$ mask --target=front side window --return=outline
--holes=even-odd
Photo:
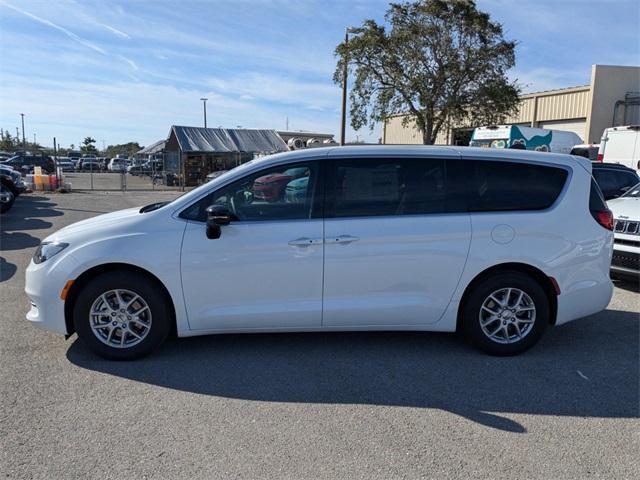
[[[353,217],[428,214],[446,212],[445,160],[439,159],[405,158],[362,158],[337,161],[330,188],[333,193],[333,216],[338,217]]]
[[[499,161],[472,160],[466,162],[465,169],[469,186],[468,210],[473,212],[494,211],[541,210],[550,207],[555,201],[564,187],[568,174],[566,170],[562,168],[522,163]]]
[[[237,221],[268,221],[309,219],[318,207],[314,205],[318,182],[318,165],[314,161],[300,164],[279,166],[264,170],[247,176],[229,185],[216,190],[194,203],[180,214],[181,218],[198,221],[206,222],[206,208],[212,205],[220,205],[228,208]]]

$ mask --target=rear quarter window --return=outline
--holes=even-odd
[[[563,168],[515,162],[477,160],[466,162],[466,166],[469,197],[468,205],[471,212],[498,211],[542,210],[552,206],[560,194],[567,180],[568,172]]]

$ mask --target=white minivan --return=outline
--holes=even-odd
[[[640,124],[633,126],[623,126],[608,128],[604,130],[600,143],[597,160],[602,162],[617,163],[621,164],[633,169],[640,171]]]
[[[169,203],[165,202],[103,215],[65,227],[42,241],[26,271],[26,292],[32,303],[26,318],[36,325],[68,336],[75,332],[97,354],[114,359],[132,359],[148,353],[160,345],[172,330],[181,336],[242,332],[274,332],[394,330],[464,332],[473,343],[490,354],[513,355],[532,347],[548,325],[558,325],[605,309],[613,293],[609,273],[613,240],[613,219],[591,174],[591,163],[580,157],[515,150],[411,146],[370,146],[300,150],[261,158],[237,167]]]

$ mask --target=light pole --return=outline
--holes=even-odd
[[[206,98],[202,98],[199,100],[203,101],[203,105],[204,121],[204,128],[207,128],[207,118],[206,103],[208,99]]]
[[[36,135],[35,131],[33,135],[34,139],[34,143],[33,141],[34,145],[34,149],[36,148],[35,146],[37,142],[36,141]]]
[[[345,146],[346,116],[347,90],[348,64],[348,55],[346,52],[343,61],[342,96],[341,128],[340,145]],[[349,33],[353,33],[357,32],[357,28],[349,27],[345,29],[345,47],[349,46],[348,45],[349,37]]]
[[[24,113],[20,113],[21,117],[22,127],[23,147],[23,151],[26,155],[26,143],[24,125]]]

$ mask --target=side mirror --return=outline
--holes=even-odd
[[[206,210],[207,214],[206,231],[207,238],[212,239],[218,239],[221,235],[221,225],[228,225],[232,219],[232,215],[226,206],[218,205],[211,205]]]

